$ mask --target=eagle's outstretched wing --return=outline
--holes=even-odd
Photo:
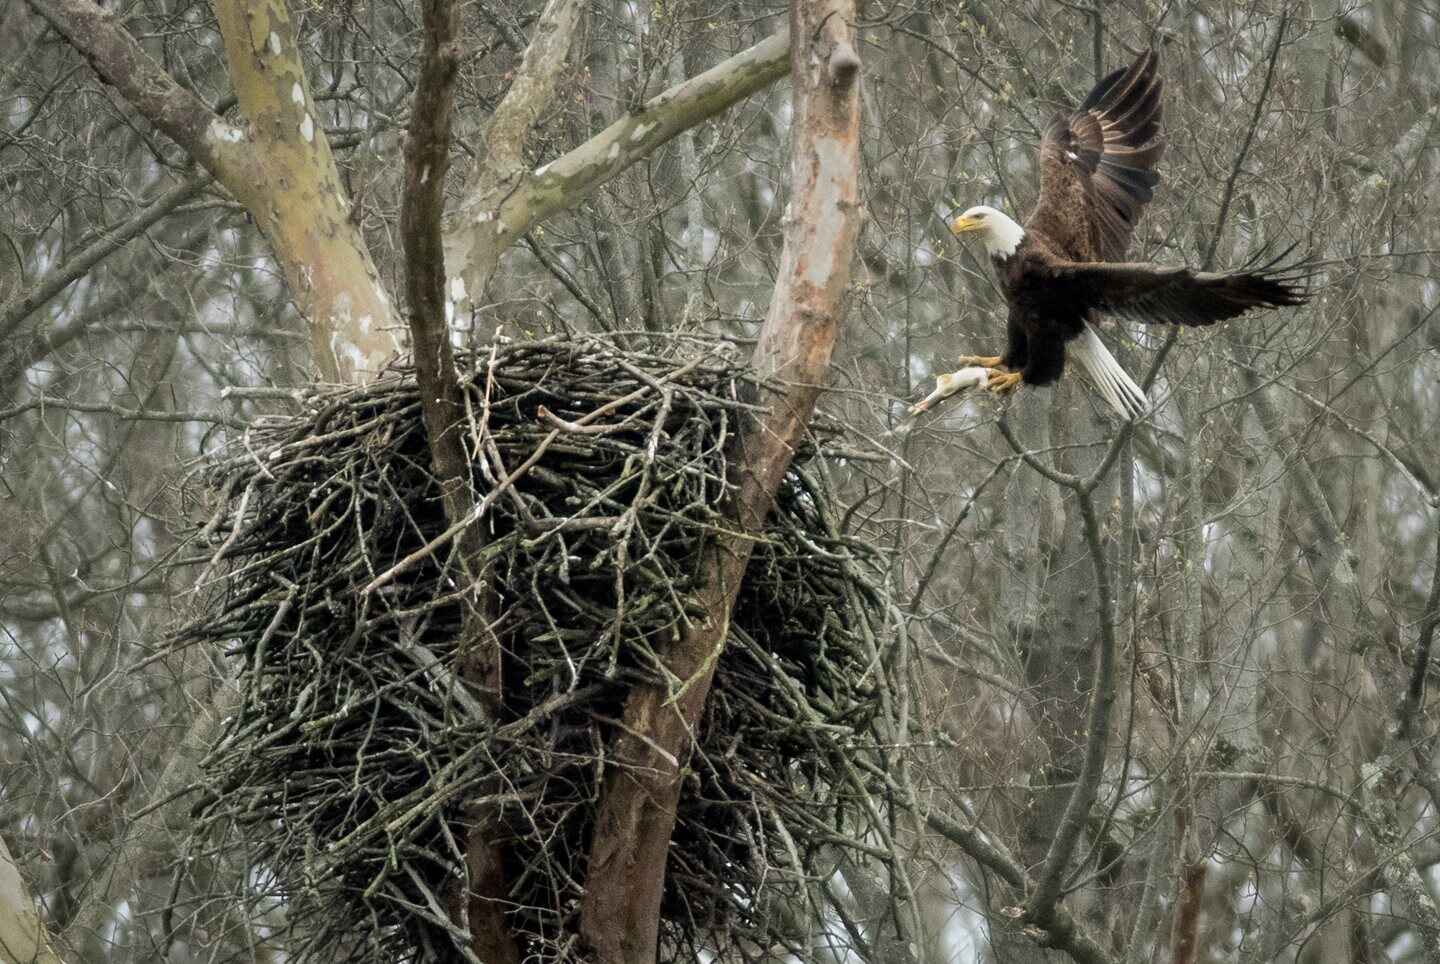
[[[1305,303],[1311,295],[1308,280],[1316,272],[1304,262],[1279,268],[1274,261],[1252,269],[1230,272],[1203,272],[1184,267],[1168,267],[1142,263],[1087,263],[1059,262],[1048,266],[1050,293],[1067,303],[1140,322],[1204,326],[1241,315],[1250,309],[1295,306]]]
[[[1135,227],[1160,178],[1153,169],[1164,149],[1160,132],[1162,83],[1156,73],[1157,55],[1148,50],[1129,66],[1112,72],[1095,86],[1077,111],[1058,113],[1047,127],[1040,146],[1041,192],[1036,208],[1027,221],[1027,228],[1050,238],[1065,256],[1082,260],[1114,261],[1124,257]]]

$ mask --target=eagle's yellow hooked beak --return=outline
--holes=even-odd
[[[959,215],[949,222],[949,228],[953,234],[958,235],[971,231],[979,229],[982,223],[981,219]]]

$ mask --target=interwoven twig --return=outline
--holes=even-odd
[[[739,369],[709,344],[693,343],[687,365],[588,339],[507,345],[463,361],[476,371],[466,384],[472,481],[488,541],[489,576],[499,588],[504,687],[501,719],[491,721],[461,677],[457,639],[463,607],[475,598],[463,580],[433,479],[413,380],[404,370],[367,386],[318,392],[301,415],[261,419],[206,474],[223,504],[204,530],[210,603],[180,641],[224,643],[238,667],[243,703],[207,760],[196,842],[231,841],[287,901],[290,960],[468,960],[467,934],[451,910],[470,813],[498,814],[514,909],[508,917],[529,960],[570,959],[605,754],[629,687],[640,681],[682,686],[664,675],[660,656],[686,619],[695,561],[729,485],[726,450],[756,394]],[[835,532],[823,490],[800,468],[791,471],[748,571],[688,773],[667,876],[662,939],[666,956],[690,959],[700,947],[802,952],[794,909],[815,905],[814,885],[848,841],[873,854],[872,820],[885,809],[842,757],[868,754],[883,768],[880,688],[890,685],[888,662],[874,645],[883,608],[866,547]]]

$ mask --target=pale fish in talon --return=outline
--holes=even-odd
[[[984,389],[988,386],[990,372],[986,367],[972,366],[936,376],[936,387],[926,398],[911,406],[909,414],[913,416],[925,412],[937,403],[963,391],[974,388]]]

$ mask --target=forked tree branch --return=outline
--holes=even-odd
[[[227,62],[240,107],[249,121],[248,130],[228,124],[156,64],[116,17],[90,0],[28,0],[126,101],[198,162],[247,209],[269,241],[299,310],[309,323],[313,359],[327,380],[349,380],[373,375],[395,351],[393,310],[357,226],[349,218],[350,208],[306,78],[286,0],[216,0],[215,7],[225,45]]]
[[[1110,716],[1116,696],[1116,650],[1115,613],[1109,564],[1091,491],[1075,488],[1074,493],[1082,519],[1084,535],[1096,581],[1096,603],[1100,630],[1086,728],[1086,748],[1081,770],[1056,830],[1043,867],[1026,908],[1026,919],[1043,927],[1048,926],[1060,898],[1062,880],[1099,789],[1107,754]]]
[[[1024,922],[1038,928],[1047,940],[1054,940],[1064,875],[1097,795],[1107,756],[1110,718],[1116,696],[1116,647],[1115,604],[1109,560],[1094,503],[1094,490],[1114,463],[1124,439],[1133,431],[1134,422],[1126,424],[1100,464],[1085,477],[1061,471],[1043,462],[1021,444],[1003,415],[996,425],[1017,455],[1045,478],[1071,491],[1082,519],[1083,535],[1094,572],[1099,633],[1087,719],[1085,752],[1080,771],[1057,826],[1039,876],[1034,880],[1024,912]]]
[[[193,94],[182,87],[153,60],[113,14],[89,0],[27,0],[34,11],[47,21],[86,59],[102,80],[115,87],[129,104],[223,183],[259,176],[256,160],[242,133],[230,127]]]
[[[790,69],[788,32],[782,31],[697,76],[672,87],[646,103],[640,111],[628,114],[574,150],[532,172],[520,165],[518,151],[504,150],[509,168],[483,172],[468,186],[465,198],[445,234],[448,274],[464,282],[455,308],[459,310],[462,299],[480,300],[505,250],[538,223],[577,204],[595,190],[675,136],[707,120],[785,75]]]
[[[529,128],[551,102],[584,6],[579,0],[548,0],[524,53],[509,90],[494,111],[485,135],[486,157],[474,173],[467,194],[477,193],[495,182],[505,183],[524,169],[523,151]]]
[[[723,509],[731,521],[704,551],[697,576],[696,613],[665,657],[667,677],[681,681],[679,687],[641,686],[632,691],[611,748],[588,866],[589,876],[581,912],[581,935],[602,964],[647,964],[655,959],[661,898],[683,772],[693,748],[693,738],[728,631],[731,612],[755,539],[812,413],[835,346],[859,223],[859,61],[853,45],[854,0],[791,0],[791,60],[795,85],[791,156],[792,197],[776,287],[752,362],[756,376],[776,389],[768,394],[769,409],[744,428],[730,454],[738,490]],[[640,144],[650,133],[648,112],[622,123],[638,123],[630,137]]]
[[[937,812],[926,814],[926,825],[959,847],[973,859],[996,874],[1019,893],[1033,890],[1034,884],[1022,864],[1000,845],[974,826],[966,825]],[[1102,946],[1086,933],[1063,905],[1056,905],[1045,924],[1033,922],[1028,925],[1034,928],[1030,933],[1041,945],[1063,951],[1080,964],[1112,964],[1112,959]],[[918,806],[912,797],[910,806]]]
[[[451,293],[454,312],[460,312],[471,298],[480,300],[504,250],[529,229],[533,219],[507,232],[497,212],[504,201],[522,191],[525,179],[524,148],[530,126],[552,100],[584,4],[577,0],[549,0],[540,15],[510,87],[495,110],[485,133],[486,151],[468,181],[457,216],[445,238],[450,277],[461,280]],[[564,205],[578,203],[578,196]]]

